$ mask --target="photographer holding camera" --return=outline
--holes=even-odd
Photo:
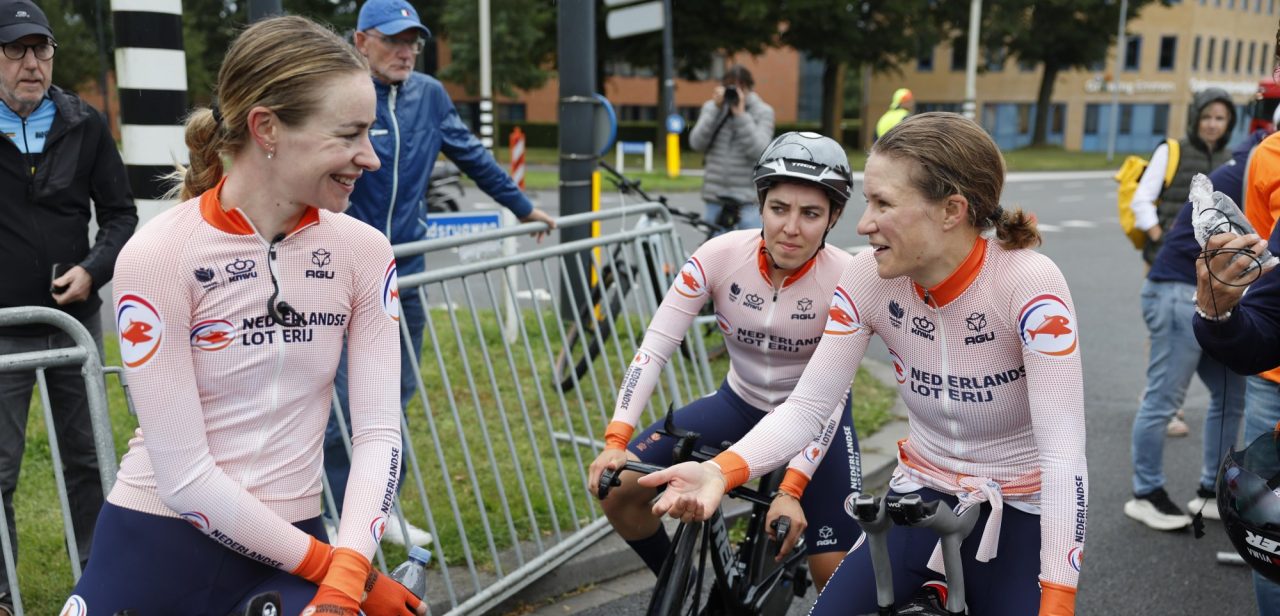
[[[774,127],[774,110],[753,91],[754,80],[750,72],[739,64],[726,69],[720,86],[715,89],[714,97],[703,104],[697,121],[689,136],[691,148],[705,153],[702,196],[706,204],[704,219],[714,223],[737,222],[729,226],[740,229],[761,227],[760,213],[754,205],[757,197],[752,174],[756,161],[773,137]],[[738,204],[736,215],[723,211],[726,202]]]

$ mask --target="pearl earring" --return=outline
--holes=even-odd
[[[274,153],[274,151],[270,150],[268,150],[266,154],[266,158],[269,160],[273,159]]]

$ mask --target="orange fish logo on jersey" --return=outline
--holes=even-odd
[[[706,276],[701,264],[697,258],[690,258],[681,269],[674,285],[674,290],[682,296],[692,299],[701,298],[706,293]]]
[[[902,358],[896,351],[891,348],[889,350],[895,373],[895,380],[900,384],[905,384],[907,378],[905,361]]]
[[[389,263],[384,275],[384,281],[382,287],[382,302],[385,313],[395,321],[399,321],[400,315],[400,293],[398,289],[397,269],[394,257]]]
[[[67,601],[58,616],[86,616],[88,612],[86,602],[78,595],[72,595]]]
[[[845,335],[859,332],[863,328],[860,315],[850,295],[841,288],[837,287],[830,305],[827,323],[823,333],[833,335]]]
[[[234,342],[236,334],[235,326],[229,321],[218,319],[212,319],[199,322],[192,326],[190,337],[190,343],[192,347],[205,351],[216,351],[228,347]]]
[[[164,327],[158,311],[150,301],[138,295],[125,293],[119,297],[116,309],[116,326],[121,340],[120,349],[122,363],[129,368],[139,368],[152,358],[159,349],[163,339]]]
[[[130,321],[128,327],[123,330],[120,337],[134,345],[145,343],[154,339],[148,334],[153,328],[149,323],[138,321]]]
[[[817,463],[822,453],[822,449],[816,445],[806,448],[804,452],[805,459],[812,463]]]
[[[1033,298],[1025,304],[1021,311],[1017,322],[1022,342],[1027,348],[1047,356],[1059,357],[1071,355],[1076,350],[1078,343],[1078,333],[1074,323],[1074,316],[1064,300],[1054,294],[1043,294]]]

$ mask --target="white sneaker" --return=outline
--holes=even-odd
[[[1142,497],[1136,496],[1124,504],[1124,513],[1128,516],[1143,523],[1149,527],[1158,530],[1167,531],[1183,529],[1191,524],[1191,518],[1173,504],[1164,489],[1160,488]]]
[[[432,543],[433,537],[429,532],[417,527],[411,523],[396,515],[392,515],[387,519],[383,540],[393,544],[408,547],[408,545],[425,546]],[[407,528],[408,542],[402,533],[401,524],[402,520]]]
[[[1180,410],[1168,423],[1166,427],[1166,435],[1170,437],[1184,437],[1189,435],[1189,427],[1186,423]]]
[[[1188,503],[1188,512],[1193,515],[1197,512],[1200,512],[1204,518],[1214,520],[1221,520],[1217,502],[1216,493],[1201,488],[1197,490],[1197,496]]]

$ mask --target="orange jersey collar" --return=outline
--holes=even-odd
[[[770,268],[769,257],[767,253],[764,239],[762,238],[759,243],[759,247],[757,255],[758,269],[765,281],[772,286],[772,279],[770,275]],[[796,271],[785,278],[781,287],[784,289],[803,277],[815,265],[818,254],[824,248],[821,248]]]
[[[979,236],[969,254],[953,273],[937,285],[927,290],[913,281],[913,286],[918,297],[927,302],[931,299],[935,307],[941,307],[956,299],[973,283],[981,269],[987,250],[988,240]]]
[[[216,186],[201,195],[199,205],[202,217],[210,225],[224,232],[234,235],[251,235],[257,232],[245,214],[238,208],[224,209],[220,200],[220,194],[228,176],[223,176]],[[290,235],[305,227],[318,222],[319,216],[317,208],[308,205],[303,214],[293,229],[289,230]]]

